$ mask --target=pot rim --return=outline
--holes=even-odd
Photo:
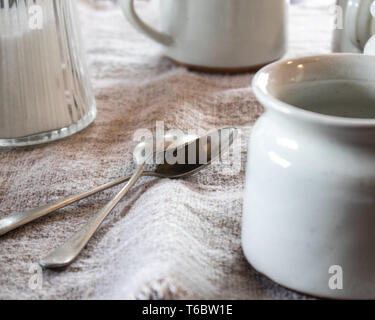
[[[320,113],[303,109],[297,106],[284,102],[269,92],[266,81],[269,81],[270,72],[286,64],[290,65],[295,64],[300,65],[303,63],[312,62],[316,62],[323,59],[335,61],[335,63],[339,63],[352,59],[352,63],[355,63],[359,57],[369,59],[373,59],[374,70],[375,68],[375,57],[352,53],[334,53],[330,54],[326,54],[306,56],[274,62],[266,66],[257,72],[252,81],[252,86],[255,96],[266,109],[269,109],[296,119],[314,124],[337,127],[370,128],[375,129],[375,118],[368,119],[366,118],[356,118],[327,115]],[[374,89],[375,87],[375,80],[374,82]]]

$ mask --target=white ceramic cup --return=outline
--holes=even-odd
[[[371,5],[374,0],[337,0],[337,4],[340,9],[336,12],[339,14],[338,19],[343,19],[343,29],[336,29],[334,33],[333,42],[333,52],[346,52],[361,53],[363,50],[365,45],[369,39],[375,32],[375,19],[371,14]]]
[[[155,30],[142,21],[134,9],[134,0],[120,0],[121,7],[129,21],[140,31],[163,46],[165,55],[177,62],[192,68],[208,71],[225,71],[232,72],[253,69],[278,59],[282,57],[286,49],[287,0],[180,0],[161,0],[161,31]]]
[[[254,268],[279,284],[297,291],[320,297],[347,299],[375,299],[375,293],[375,177],[375,57],[358,54],[333,54],[300,58],[271,64],[258,72],[253,81],[254,93],[266,110],[253,129],[249,147],[243,217],[242,243],[245,255]]]

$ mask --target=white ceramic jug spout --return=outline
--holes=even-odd
[[[375,36],[374,34],[367,43],[364,50],[364,54],[369,55],[375,55]],[[375,1],[374,1],[371,7],[371,13],[375,18]]]
[[[364,52],[364,54],[369,55],[375,55],[375,34],[369,41],[366,46]]]

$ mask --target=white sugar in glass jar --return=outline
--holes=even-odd
[[[81,36],[77,24],[77,14],[74,0],[0,0],[0,147],[33,145],[66,137],[83,129],[93,121],[96,115],[96,109],[94,97],[89,81],[81,47]]]

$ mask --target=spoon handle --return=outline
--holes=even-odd
[[[61,246],[54,250],[39,262],[40,265],[45,268],[57,268],[66,266],[73,262],[85,246],[102,223],[112,210],[121,200],[142,174],[146,167],[146,162],[139,167],[129,181],[113,199],[90,220],[88,224],[70,238]]]
[[[41,207],[14,214],[0,220],[0,236],[1,236],[17,228],[64,207],[95,194],[118,185],[127,181],[131,178],[131,175],[114,181],[95,188],[89,191],[79,194],[70,196],[66,198],[62,199],[56,201]],[[141,175],[146,176],[159,176],[158,174],[151,172],[145,172]]]

